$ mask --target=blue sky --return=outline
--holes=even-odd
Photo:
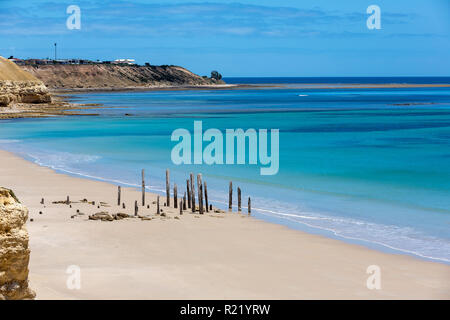
[[[209,75],[211,70],[217,69],[225,76],[450,76],[450,0],[349,0],[345,1],[321,0],[197,1],[193,0],[159,1],[138,0],[134,1],[64,0],[60,1],[0,0],[0,56],[12,55],[23,58],[36,57],[42,58],[53,57],[53,43],[58,42],[60,57],[110,60],[120,58],[134,58],[140,63],[181,65],[201,75]],[[81,9],[82,30],[67,30],[66,25],[66,8],[70,5],[78,5]],[[370,30],[366,27],[367,7],[374,4],[381,8],[381,30]]]

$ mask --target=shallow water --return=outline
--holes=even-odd
[[[76,102],[101,103],[114,108],[87,111],[102,113],[97,117],[77,117],[5,121],[0,123],[0,148],[15,152],[42,165],[66,172],[138,187],[141,168],[146,168],[151,191],[164,192],[164,170],[170,167],[172,180],[183,190],[188,172],[201,172],[207,181],[211,200],[214,204],[225,208],[229,179],[243,190],[243,199],[252,196],[252,206],[257,217],[270,221],[391,252],[405,253],[450,264],[450,88],[388,89],[265,89],[98,93],[84,94],[75,96]],[[228,128],[280,129],[280,169],[276,176],[260,176],[259,165],[173,165],[170,159],[171,148],[177,143],[170,141],[171,132],[180,127],[193,132],[193,120],[203,120],[203,129],[218,128],[224,132]]]

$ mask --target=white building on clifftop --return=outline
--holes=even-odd
[[[135,63],[135,59],[117,59],[112,62],[114,64],[123,64],[134,65]]]

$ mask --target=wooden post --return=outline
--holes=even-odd
[[[169,177],[170,173],[168,169],[166,171],[166,199],[167,197],[166,203],[169,208],[170,206],[170,175]]]
[[[203,211],[203,191],[202,180],[202,176],[203,175],[199,174],[197,176],[198,197],[199,207],[199,213],[201,214],[205,213]]]
[[[186,184],[187,196],[187,202],[188,208],[191,208],[191,194],[189,184],[189,180],[190,179],[186,180]],[[185,208],[184,208],[185,210],[187,209]]]
[[[159,215],[160,213],[160,197],[158,194],[157,199],[157,209],[156,214]]]
[[[232,181],[230,181],[229,186],[229,210],[231,213],[232,209],[232,193],[233,189],[232,185]]]
[[[121,186],[118,186],[118,206],[120,206],[121,202]]]
[[[138,212],[138,203],[136,199],[135,204],[135,208],[134,212],[135,210],[134,215],[137,216]]]
[[[41,199],[41,203],[43,206],[44,202],[44,198]]]
[[[70,204],[70,200],[69,196],[67,196],[66,203],[68,206]]]
[[[177,186],[178,185],[174,184],[174,208],[177,208],[178,204],[177,190]]]
[[[238,211],[240,214],[242,210],[241,205],[241,190],[238,186],[237,190],[238,196]]]
[[[142,171],[142,206],[145,206],[145,172],[143,168]]]
[[[186,193],[185,191],[183,198],[183,210],[184,210],[188,209],[186,207]]]
[[[250,217],[251,213],[251,199],[249,196],[248,201],[248,214]]]
[[[196,211],[195,198],[194,178],[194,177],[193,173],[190,173],[190,178],[191,196],[191,206],[192,212],[194,212]]]
[[[205,202],[206,212],[209,212],[209,204],[208,199],[207,184],[205,180],[204,183],[204,188]]]
[[[183,202],[181,199],[180,201],[179,207],[180,211],[180,215],[184,214],[183,213]]]

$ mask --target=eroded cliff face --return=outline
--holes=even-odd
[[[0,56],[0,107],[6,107],[16,103],[27,103],[32,104],[47,103],[51,103],[51,97],[45,85],[39,80],[29,73],[23,70],[14,63]]]
[[[182,67],[176,66],[126,66],[98,64],[100,65],[44,65],[34,66],[28,65],[22,66],[23,70],[44,82],[47,87],[53,89],[101,88],[120,88],[143,87],[166,86],[200,86],[198,85],[210,86],[224,83],[223,81],[199,76]]]
[[[6,107],[15,103],[28,103],[32,104],[49,103],[51,102],[51,97],[46,87],[42,82],[38,81],[20,81],[4,80],[0,82],[0,107]]]
[[[28,209],[20,203],[11,190],[0,187],[0,300],[6,300],[33,299],[36,295],[28,286],[28,268],[30,253],[28,245],[29,239],[28,233],[25,227],[25,224],[28,218]]]

